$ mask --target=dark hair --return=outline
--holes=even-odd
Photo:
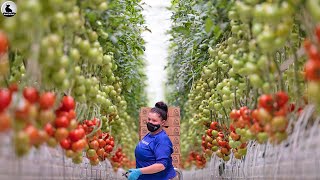
[[[154,105],[156,106],[152,108],[151,111],[151,112],[159,114],[162,119],[163,120],[167,120],[167,116],[168,108],[166,104],[164,102],[160,101],[161,102],[158,102]]]

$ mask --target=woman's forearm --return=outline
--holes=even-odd
[[[164,165],[160,163],[158,163],[142,168],[140,168],[140,169],[143,175],[144,174],[152,174],[157,173],[164,170],[165,169]]]

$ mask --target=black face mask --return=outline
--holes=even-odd
[[[148,122],[147,125],[147,129],[151,132],[155,132],[156,131],[160,128],[160,124],[158,124],[156,125]]]

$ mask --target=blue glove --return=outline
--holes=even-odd
[[[129,174],[130,172],[128,179],[129,180],[137,180],[142,173],[140,169],[129,169]]]

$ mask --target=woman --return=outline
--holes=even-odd
[[[148,115],[147,127],[150,132],[139,142],[135,149],[136,165],[137,169],[130,169],[129,171],[130,173],[128,179],[131,180],[168,180],[174,178],[176,175],[172,162],[171,154],[173,153],[173,145],[165,131],[163,129],[164,124],[167,119],[167,114],[168,108],[166,104],[162,102],[156,103],[154,109],[153,107]]]

